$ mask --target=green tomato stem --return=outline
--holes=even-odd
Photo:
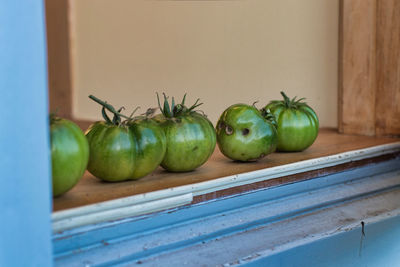
[[[90,96],[88,97],[97,103],[103,106],[104,109],[106,109],[114,114],[116,117],[117,118],[116,121],[121,121],[121,117],[126,119],[130,119],[130,118],[122,114],[116,110],[115,109],[113,106],[104,101],[103,101],[96,97],[92,95],[88,95]],[[110,121],[105,118],[107,122]],[[104,118],[104,115],[103,116]]]
[[[56,114],[52,113],[51,113],[49,117],[50,125],[51,125],[57,121],[61,119],[59,117],[58,118]]]
[[[172,97],[171,106],[169,103],[168,98],[165,93],[163,93],[164,99],[163,108],[160,102],[159,94],[157,93],[156,92],[157,97],[158,105],[161,112],[166,118],[171,118],[176,117],[183,114],[187,114],[193,111],[194,109],[203,104],[204,103],[199,103],[200,99],[197,99],[195,103],[189,108],[188,108],[184,105],[186,98],[186,92],[182,100],[181,104],[176,104],[175,106],[175,101],[174,97]]]
[[[291,106],[291,101],[289,97],[282,91],[280,92],[284,99],[284,102],[287,108],[290,108]]]
[[[102,114],[103,118],[107,123],[112,124],[113,124],[113,123],[110,118],[109,118],[107,114],[104,105],[102,108]]]

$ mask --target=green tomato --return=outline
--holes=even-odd
[[[166,153],[161,165],[166,170],[174,172],[182,172],[194,170],[205,163],[212,154],[215,148],[216,142],[216,136],[214,128],[211,122],[204,116],[192,110],[198,106],[197,101],[192,107],[188,108],[184,106],[185,96],[181,104],[174,106],[174,98],[170,107],[166,97],[165,96],[164,109],[160,107],[162,113],[156,117],[165,133],[167,141],[167,148]]]
[[[90,155],[87,170],[96,177],[105,181],[114,182],[139,179],[155,170],[159,165],[164,157],[166,149],[166,141],[165,134],[156,121],[149,118],[141,117],[137,117],[132,119],[127,117],[127,121],[121,122],[121,108],[118,112],[110,105],[92,96],[90,97],[99,103],[109,110],[114,113],[114,119],[110,121],[103,108],[103,115],[106,121],[104,122],[96,122],[90,126],[86,133],[90,149]]]
[[[52,173],[53,196],[58,196],[66,192],[76,185],[85,172],[89,156],[89,149],[87,139],[79,127],[74,123],[68,120],[52,116],[50,120],[50,135],[51,145]]]
[[[157,122],[151,119],[146,118],[144,119],[139,119],[134,121],[129,124],[129,128],[131,132],[135,137],[137,146],[136,161],[136,167],[134,171],[133,177],[139,178],[144,176],[148,174],[154,170],[159,166],[165,155],[167,146],[167,141],[163,129],[159,126]]]
[[[278,136],[278,143],[277,150],[289,152],[302,151],[312,145],[318,135],[319,125],[318,117],[312,108],[302,101],[304,98],[296,100],[296,97],[291,100],[282,92],[281,93],[284,99],[283,101],[272,101],[264,107],[264,110],[268,110],[276,117]]]
[[[217,140],[219,148],[224,155],[231,159],[241,161],[247,161],[258,160],[275,151],[277,142],[277,133],[273,123],[268,120],[261,112],[254,107],[244,104],[235,104],[226,109],[221,115],[217,124]]]

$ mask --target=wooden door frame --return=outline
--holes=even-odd
[[[370,135],[400,135],[400,110],[397,106],[397,101],[400,97],[400,2],[395,0],[340,0],[340,7],[339,62],[338,126],[340,133]]]
[[[46,18],[48,53],[48,61],[49,105],[51,113],[56,111],[57,115],[75,121],[82,129],[86,130],[93,121],[84,120],[74,117],[73,110],[73,63],[74,57],[73,53],[74,47],[74,40],[73,27],[75,20],[73,11],[73,1],[69,0],[45,0],[46,12]]]

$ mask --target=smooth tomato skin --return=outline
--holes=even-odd
[[[96,177],[102,180],[110,182],[115,182],[138,179],[152,172],[157,168],[164,156],[166,148],[166,141],[164,133],[157,123],[148,119],[141,119],[132,122],[125,126],[118,126],[102,122],[96,122],[88,129],[86,135],[88,139],[90,148],[90,154],[88,167],[88,171]]]
[[[89,156],[89,148],[87,140],[80,128],[74,123],[68,120],[59,118],[51,118],[50,132],[51,148],[53,196],[56,197],[66,192],[76,185],[85,172]]]
[[[308,106],[302,106],[296,109],[284,107],[270,103],[264,108],[269,110],[275,117],[277,122],[278,142],[277,151],[292,152],[302,151],[311,146],[317,137],[319,129],[319,123],[318,118],[313,109]]]
[[[115,126],[104,122],[96,122],[88,128],[86,135],[89,143],[90,151],[89,161],[87,170],[96,177],[105,181],[114,182],[126,180],[133,176],[136,163],[135,157],[136,153],[136,146],[135,141],[127,128]]]
[[[174,172],[182,172],[191,171],[199,167],[205,163],[212,154],[215,148],[216,142],[216,136],[214,128],[211,122],[204,116],[195,112],[193,112],[186,115],[182,115],[176,118],[166,118],[162,115],[158,115],[157,118],[165,133],[167,141],[167,146],[166,153],[161,165],[166,170]]]
[[[277,133],[275,127],[261,115],[260,111],[254,107],[244,104],[236,104],[227,108],[221,115],[217,124],[217,143],[222,153],[227,157],[234,160],[243,161],[250,161],[260,159],[269,154],[275,151],[277,142]]]
[[[133,172],[131,179],[137,179],[142,177],[148,174],[158,167],[163,159],[165,155],[167,144],[165,135],[161,127],[153,120],[145,118],[145,119],[136,120],[129,125],[129,128],[135,139],[136,143],[136,167]]]

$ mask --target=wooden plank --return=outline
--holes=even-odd
[[[376,104],[376,129],[377,135],[400,135],[400,1],[396,0],[381,0],[377,2],[377,81]]]
[[[57,111],[57,115],[74,121],[84,132],[94,121],[83,120],[74,117],[73,110],[73,73],[72,69],[74,56],[73,43],[74,38],[72,28],[74,28],[75,19],[73,12],[73,1],[65,0],[45,0],[46,8],[47,43],[48,53],[48,69],[49,97],[50,111],[53,112]]]
[[[184,173],[170,173],[165,171],[160,168],[151,174],[137,181],[130,181],[118,183],[106,183],[99,180],[87,173],[75,188],[61,197],[54,199],[53,206],[55,211],[81,206],[138,194],[190,184],[207,181],[218,178],[262,169],[291,163],[340,153],[344,152],[398,141],[400,139],[392,138],[376,138],[372,137],[347,135],[339,134],[333,130],[322,130],[314,145],[305,151],[297,153],[274,153],[257,162],[243,163],[233,162],[222,155],[217,148],[209,161],[201,167],[192,172]],[[293,182],[297,180],[292,177],[287,177],[288,181]],[[298,176],[298,180],[309,178],[309,177]]]
[[[375,164],[393,159],[400,156],[400,153],[395,153],[382,156],[370,158],[362,160],[356,161],[352,161],[347,163],[334,166],[295,174],[287,176],[279,177],[274,179],[262,181],[236,187],[226,189],[197,196],[194,196],[192,203],[199,203],[211,200],[253,191],[264,188],[268,188],[308,180],[313,178],[318,177],[329,175],[342,172],[346,170],[358,168],[363,166],[371,164]]]
[[[341,19],[340,32],[339,75],[339,97],[338,101],[339,119],[339,129],[340,133],[370,135],[375,135],[375,97],[376,79],[375,75],[376,71],[376,39],[376,0],[341,0],[341,8],[340,13]]]
[[[69,35],[70,22],[68,17],[69,11],[69,0],[46,0],[46,15],[48,58],[48,73],[50,109],[53,112],[57,110],[57,114],[62,117],[72,119],[72,93],[70,51],[71,53]]]

